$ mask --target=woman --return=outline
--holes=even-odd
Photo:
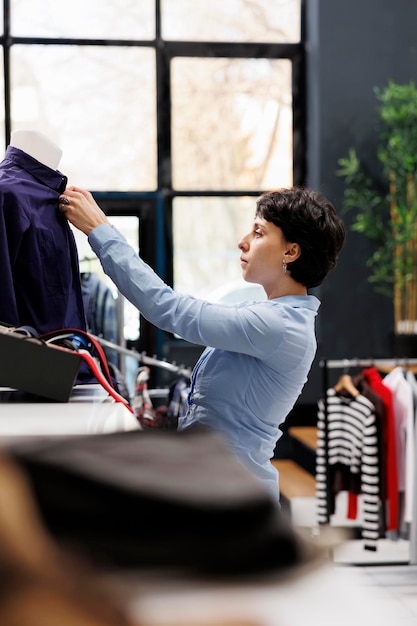
[[[180,420],[179,430],[201,424],[219,431],[241,460],[268,488],[275,498],[279,499],[278,476],[270,461],[281,432],[279,428],[300,395],[316,352],[315,319],[320,303],[316,297],[307,293],[307,289],[318,286],[334,266],[345,237],[345,229],[332,204],[319,193],[299,188],[284,189],[263,194],[257,202],[256,213],[251,231],[238,242],[242,272],[245,281],[262,284],[268,297],[266,301],[227,305],[215,304],[176,292],[168,286],[140,259],[118,231],[110,223],[89,192],[70,186],[60,198],[59,208],[73,225],[86,234],[105,271],[113,280],[122,294],[136,306],[145,318],[163,330],[178,334],[186,340],[207,347],[196,364],[192,377],[188,413]]]

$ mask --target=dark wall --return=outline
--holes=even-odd
[[[376,129],[376,109],[378,104],[373,91],[375,86],[385,86],[389,79],[402,83],[417,81],[417,2],[413,0],[350,0],[346,2],[331,0],[306,0],[307,64],[307,87],[308,185],[322,191],[340,210],[344,186],[343,179],[336,176],[339,158],[347,155],[349,148],[354,146],[360,156],[375,175],[379,177],[379,165],[375,155],[378,139]],[[300,402],[315,402],[321,387],[321,372],[318,364],[320,358],[382,357],[390,356],[390,333],[393,327],[393,312],[390,300],[373,292],[368,280],[366,261],[372,249],[369,241],[348,230],[347,242],[340,256],[339,265],[317,292],[322,304],[319,315],[318,332],[319,345],[317,358]],[[345,222],[349,228],[349,216],[344,216]]]

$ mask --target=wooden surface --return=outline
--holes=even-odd
[[[279,473],[279,483],[281,495],[287,499],[295,497],[315,497],[316,487],[315,478],[309,473],[290,459],[273,459],[271,462],[277,469]]]
[[[317,448],[317,426],[303,426],[295,427],[289,427],[288,431],[291,437],[295,438],[314,450],[318,449]]]

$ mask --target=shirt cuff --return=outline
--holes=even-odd
[[[92,248],[96,253],[102,246],[107,240],[115,234],[115,230],[110,224],[104,223],[96,227],[90,232],[88,236],[88,240]]]

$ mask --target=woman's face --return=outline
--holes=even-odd
[[[258,216],[254,219],[252,230],[239,241],[238,246],[241,251],[240,258],[243,278],[249,282],[262,284],[267,294],[272,292],[283,273],[283,266],[284,256],[288,246],[280,227]]]

